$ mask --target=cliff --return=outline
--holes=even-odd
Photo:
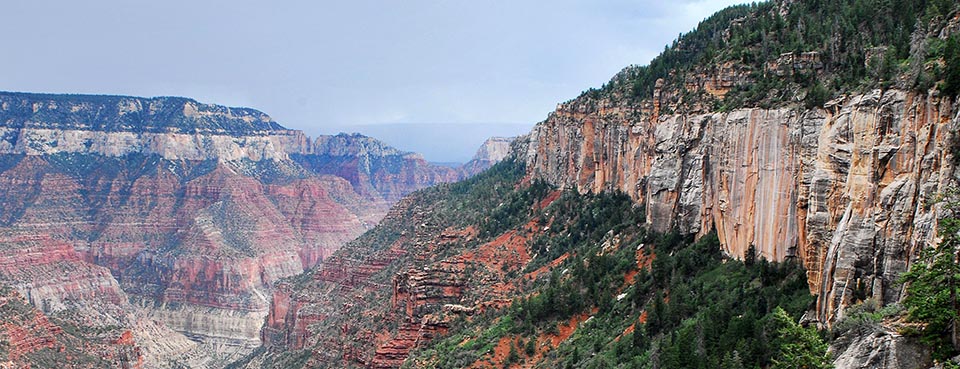
[[[307,151],[291,155],[293,160],[315,173],[335,175],[347,179],[353,186],[357,193],[375,199],[381,199],[389,203],[395,202],[413,190],[425,187],[429,184],[452,182],[465,178],[467,176],[452,168],[429,164],[421,155],[415,153],[399,151],[377,140],[357,134],[341,134],[334,136],[323,136],[316,139]],[[487,168],[493,163],[487,163],[483,168]]]
[[[808,270],[811,293],[821,296],[819,315],[826,321],[835,318],[841,305],[870,297],[889,303],[899,300],[902,287],[896,280],[919,249],[933,240],[936,208],[927,205],[937,194],[955,184],[956,168],[951,147],[956,143],[957,111],[949,99],[897,90],[875,91],[831,101],[822,108],[740,109],[725,113],[652,115],[639,109],[591,109],[584,100],[564,104],[532,132],[527,159],[532,175],[581,192],[622,191],[647,207],[647,224],[663,232],[675,227],[685,233],[703,234],[715,228],[727,253],[741,257],[751,244],[768,260],[798,257]]]
[[[647,66],[629,66],[604,85],[561,105],[511,149],[524,168],[524,177],[515,182],[487,172],[471,181],[402,200],[385,222],[329,259],[329,263],[281,288],[263,335],[268,350],[245,364],[253,368],[302,364],[321,367],[560,367],[607,367],[628,362],[637,367],[696,367],[720,366],[720,361],[767,367],[772,363],[766,338],[775,334],[756,324],[782,303],[797,321],[811,303],[805,321],[827,328],[843,320],[850,306],[874,301],[889,306],[903,298],[900,277],[923,248],[933,247],[941,211],[938,195],[957,186],[958,98],[945,70],[960,76],[943,46],[958,39],[960,16],[955,3],[905,2],[777,1],[731,7],[703,21],[694,32],[683,35]],[[833,342],[838,367],[929,365],[929,354],[916,340],[878,322],[878,327],[851,332]],[[545,185],[576,192],[545,209],[536,205],[554,196],[521,192]],[[623,193],[643,212],[618,203],[615,193]],[[474,190],[493,202],[464,200]],[[725,342],[734,331],[746,334],[743,342]],[[725,332],[723,338],[708,340],[710,332]],[[766,262],[749,258],[752,247]],[[496,192],[511,187],[514,194]]]
[[[17,365],[28,365],[50,366],[57,362],[68,363],[73,367],[151,367],[194,349],[196,344],[161,324],[145,318],[145,314],[128,303],[127,297],[108,269],[82,261],[71,245],[45,236],[19,231],[4,231],[0,236],[0,248],[3,252],[0,262],[0,312],[4,325],[0,332],[0,346],[11,347],[6,357]]]
[[[501,161],[505,158],[509,156],[511,144],[517,137],[493,137],[486,140],[477,151],[473,158],[462,166],[461,169],[467,176],[475,175],[490,167],[494,164]]]
[[[2,92],[0,102],[0,230],[37,238],[33,241],[4,243],[5,257],[0,260],[0,279],[20,290],[30,303],[45,312],[78,311],[66,320],[100,321],[132,330],[133,344],[141,347],[149,365],[156,365],[158,356],[195,366],[223,365],[259,346],[260,328],[269,309],[273,283],[313,267],[380,220],[394,200],[417,189],[462,178],[456,170],[430,165],[416,154],[397,151],[373,139],[357,135],[322,136],[312,140],[298,131],[284,129],[267,115],[252,109],[222,107],[174,97],[146,98],[114,96],[56,95]],[[49,251],[33,244],[52,245]],[[202,342],[194,345],[186,337]]]
[[[845,73],[860,73],[878,78],[869,54],[857,72],[837,59],[837,51],[820,49],[815,43],[804,53],[787,52],[762,60],[766,46],[736,39],[745,32],[767,32],[765,20],[783,17],[784,22],[809,21],[836,4],[817,8],[804,2],[786,1],[727,9],[701,24],[697,31],[684,36],[648,67],[628,67],[602,88],[562,104],[531,132],[526,159],[531,176],[581,192],[622,191],[647,208],[646,223],[656,230],[702,235],[716,228],[725,252],[740,258],[751,245],[768,260],[798,259],[806,268],[811,293],[819,296],[817,315],[827,325],[842,315],[843,307],[869,298],[889,304],[900,300],[903,286],[897,281],[919,250],[934,243],[938,205],[932,205],[939,194],[958,185],[955,152],[960,114],[956,99],[936,88],[918,89],[914,81],[942,61],[932,58],[927,45],[949,39],[960,22],[955,12],[944,18],[934,18],[927,24],[913,23],[914,36],[905,60],[903,74],[835,91],[830,100],[815,100],[821,85]],[[762,57],[729,61],[731,54],[711,54],[713,45],[739,48]],[[679,51],[696,55],[658,72],[654,70]],[[885,33],[862,36],[895,44]],[[827,38],[828,42],[854,44],[860,40]],[[769,95],[750,95],[757,89],[769,89]],[[914,22],[913,14],[896,16]],[[890,11],[879,6],[874,12]]]

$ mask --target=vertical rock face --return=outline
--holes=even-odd
[[[510,152],[511,144],[517,137],[493,137],[488,139],[484,142],[470,161],[463,165],[462,170],[468,175],[475,175],[507,157]]]
[[[930,363],[929,353],[925,347],[895,332],[879,329],[863,329],[863,331],[839,337],[830,348],[831,354],[835,359],[833,363],[836,368],[841,369],[866,368],[922,368],[929,367]]]
[[[0,240],[0,280],[14,287],[43,312],[67,311],[81,305],[81,319],[108,315],[116,325],[133,329],[132,338],[148,358],[173,357],[190,365],[214,365],[235,359],[259,344],[260,328],[269,309],[273,283],[319,264],[335,250],[378,222],[393,201],[408,193],[436,183],[454,181],[462,177],[458,170],[430,165],[417,154],[402,152],[362,135],[343,135],[310,139],[298,131],[287,130],[257,110],[203,104],[189,99],[7,93],[0,93],[0,232],[14,232],[23,237],[38,237],[35,242]],[[166,348],[150,346],[154,336],[175,335]],[[185,335],[202,342],[199,346],[185,339]],[[98,309],[99,303],[108,304],[111,309]],[[40,250],[33,244],[54,245]]]
[[[896,280],[918,248],[930,243],[934,233],[937,206],[929,207],[930,200],[956,180],[952,149],[960,119],[950,99],[895,90],[878,91],[831,101],[823,108],[740,109],[725,113],[659,114],[654,107],[582,98],[562,105],[545,121],[534,128],[527,154],[528,169],[534,176],[581,192],[622,191],[647,206],[647,223],[664,232],[676,226],[681,232],[703,234],[715,227],[728,254],[739,256],[752,244],[764,256],[775,261],[797,256],[807,268],[811,293],[818,294],[820,319],[833,320],[844,304],[870,297],[886,302],[896,301],[902,292]]]

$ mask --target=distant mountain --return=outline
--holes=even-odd
[[[602,86],[566,102],[513,144],[508,159],[469,180],[417,192],[401,200],[380,224],[307,273],[280,284],[263,333],[265,348],[235,364],[248,368],[772,368],[924,368],[950,366],[960,352],[948,326],[955,321],[955,245],[956,206],[940,201],[960,187],[957,143],[960,120],[960,6],[956,1],[779,0],[730,7],[713,15],[674,42],[648,65],[627,67]],[[922,275],[923,297],[911,298],[901,277],[912,267]],[[930,250],[942,255],[932,263]]]
[[[510,147],[517,137],[493,137],[486,140],[477,151],[471,160],[462,166],[462,170],[469,176],[477,174],[503,160],[510,154]]]
[[[430,162],[453,162],[463,164],[470,160],[474,154],[474,150],[483,144],[486,139],[492,137],[513,137],[528,133],[533,124],[487,123],[464,124],[446,123],[395,123],[389,124],[348,125],[326,128],[325,132],[358,132],[368,136],[376,137],[392,146],[420,153]]]
[[[104,332],[90,342],[112,342],[124,338],[123,360],[157,366],[163,359],[195,366],[219,366],[259,346],[260,328],[269,309],[272,284],[315,266],[346,243],[375,225],[397,199],[417,189],[465,178],[459,169],[428,164],[419,154],[400,151],[374,139],[359,135],[322,136],[312,140],[299,131],[286,129],[261,112],[252,109],[223,107],[177,97],[144,98],[119,96],[60,95],[0,92],[0,249],[0,284],[13,288],[56,325]],[[16,362],[33,360],[32,348],[18,348]],[[68,337],[56,342],[74,342]]]

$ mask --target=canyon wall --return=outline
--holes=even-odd
[[[218,366],[238,358],[260,345],[260,328],[269,309],[273,283],[314,267],[347,242],[376,224],[395,200],[419,188],[463,178],[461,170],[431,165],[417,154],[399,151],[371,138],[355,135],[322,136],[312,140],[299,131],[285,129],[265,114],[251,109],[222,107],[174,97],[148,98],[113,96],[54,95],[0,92],[0,232],[12,232],[16,237],[1,239],[0,284],[11,286],[44,313],[78,312],[67,320],[97,321],[131,330],[131,341],[150,365],[159,356],[197,367]]]
[[[474,175],[479,173],[496,163],[503,160],[510,154],[511,144],[515,141],[516,137],[491,137],[485,141],[477,151],[472,159],[462,166],[462,170],[468,175]]]
[[[941,192],[956,185],[957,174],[953,156],[959,117],[951,99],[897,90],[876,91],[837,99],[820,108],[791,107],[775,109],[749,108],[717,113],[659,114],[658,92],[650,105],[581,98],[561,105],[548,119],[534,128],[526,154],[528,169],[534,176],[579,192],[622,191],[647,207],[647,222],[656,230],[703,234],[716,228],[726,252],[739,258],[752,244],[763,257],[777,261],[796,257],[807,269],[811,293],[819,295],[819,318],[829,322],[840,314],[842,305],[871,297],[887,303],[897,301],[902,291],[897,279],[920,248],[934,241],[938,205],[931,205]]]

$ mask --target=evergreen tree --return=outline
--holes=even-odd
[[[938,222],[938,235],[942,241],[935,247],[930,247],[923,250],[920,257],[903,277],[903,281],[907,283],[907,295],[902,302],[908,310],[908,316],[912,319],[926,324],[922,334],[923,340],[932,347],[935,358],[941,359],[953,356],[960,351],[958,339],[958,299],[957,290],[960,284],[960,236],[960,219],[958,215],[960,203],[956,198],[957,194],[950,194],[950,200],[944,203],[942,208],[948,215]]]
[[[757,253],[756,246],[751,243],[745,253],[744,258],[744,263],[747,268],[751,268],[755,265],[757,257]]]
[[[943,55],[945,70],[944,80],[942,90],[945,95],[954,97],[960,94],[960,36],[954,35],[947,39],[946,43],[943,50]]]
[[[720,366],[721,369],[745,369],[745,367],[738,351],[735,350],[726,354],[723,359]]]
[[[827,351],[828,346],[813,328],[805,328],[796,323],[787,312],[778,306],[772,315],[773,323],[776,328],[777,338],[775,344],[776,352],[771,369],[827,369],[832,367]]]

